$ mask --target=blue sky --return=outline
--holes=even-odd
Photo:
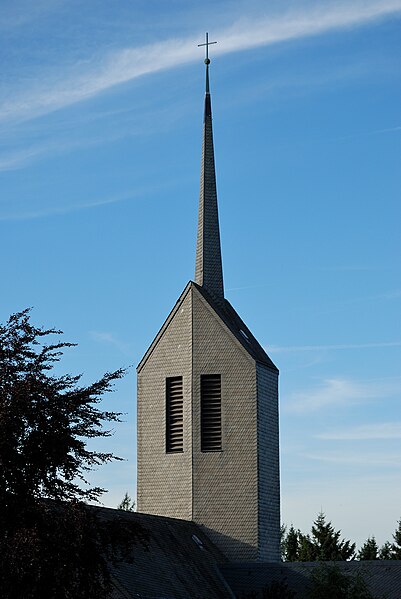
[[[110,489],[103,502],[114,507],[126,491],[135,496],[135,367],[194,270],[204,84],[203,50],[198,48],[207,30],[218,43],[211,48],[211,77],[217,176],[226,295],[280,369],[282,505],[283,521],[307,531],[320,508],[346,536],[360,543],[374,533],[380,544],[390,538],[400,516],[401,483],[400,178],[400,50],[401,0],[295,1],[224,0],[217,2],[121,0],[117,3],[69,0],[3,0],[0,18],[2,81],[0,92],[0,246],[2,254],[1,319],[30,305],[35,323],[64,329],[65,339],[80,344],[63,358],[63,371],[82,372],[86,382],[120,366],[132,366],[104,405],[127,414],[103,448],[112,449],[127,460],[98,470],[91,480]]]

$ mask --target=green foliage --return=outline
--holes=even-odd
[[[299,561],[299,550],[300,552],[299,543],[299,531],[296,531],[292,524],[283,541],[283,557],[284,561]]]
[[[281,524],[280,529],[280,551],[281,561],[285,561],[285,547],[287,531],[287,527],[285,524]]]
[[[388,560],[392,559],[392,546],[390,542],[386,541],[381,548],[379,552],[379,559],[384,560]]]
[[[287,526],[281,525],[281,553],[283,561],[297,561],[301,562],[316,561],[339,561],[355,559],[355,544],[340,538],[342,531],[336,531],[330,522],[326,523],[325,513],[320,513],[313,524],[310,534],[305,534],[291,526],[287,533]],[[360,560],[401,560],[401,518],[393,536],[394,543],[387,542],[379,549],[374,536],[368,538],[360,549],[356,557]]]
[[[132,500],[130,496],[129,497],[128,492],[126,492],[121,502],[117,505],[117,509],[127,511],[135,511],[135,500]]]
[[[355,544],[348,540],[340,539],[341,534],[340,530],[336,531],[330,522],[326,522],[326,518],[324,513],[320,513],[313,524],[310,534],[304,535],[300,530],[296,531],[292,525],[288,533],[283,541],[284,555],[285,561],[325,561],[348,560],[353,558],[355,554]]]
[[[299,531],[297,531],[299,548],[298,553],[298,559],[294,561],[301,561],[305,562],[312,561],[316,561],[317,557],[317,550],[309,534],[305,535]]]
[[[316,560],[322,561],[329,560],[345,560],[352,559],[355,554],[355,543],[351,543],[351,541],[340,540],[341,532],[340,530],[336,531],[330,522],[326,523],[325,517],[324,513],[320,513],[317,518],[312,527],[312,542],[316,552]]]
[[[394,543],[385,542],[378,553],[378,559],[387,560],[401,560],[401,520],[399,520],[398,525],[393,536]]]
[[[101,599],[107,595],[109,577],[106,559],[116,559],[125,541],[126,527],[102,523],[80,500],[97,500],[104,490],[98,487],[90,487],[85,478],[85,473],[94,467],[118,458],[111,453],[91,452],[86,446],[86,439],[111,436],[111,431],[102,429],[103,423],[119,421],[119,413],[101,411],[96,407],[105,393],[112,390],[113,383],[123,375],[123,370],[107,373],[98,381],[88,386],[79,385],[80,376],[55,376],[53,366],[59,361],[64,349],[74,344],[58,342],[47,344],[43,340],[50,335],[60,335],[61,331],[34,327],[29,320],[29,309],[11,316],[5,325],[0,325],[0,594],[3,599],[33,599],[39,597]]]
[[[398,526],[393,536],[394,542],[392,545],[392,549],[391,554],[392,559],[401,560],[401,518],[398,522]]]
[[[363,578],[359,575],[353,576],[343,573],[337,565],[333,564],[322,563],[314,569],[311,575],[311,580],[308,598],[313,599],[374,599],[370,592]]]
[[[379,550],[374,537],[369,538],[362,547],[358,554],[358,559],[363,560],[371,560],[375,559],[386,560],[401,560],[401,520],[399,520],[395,533],[393,535],[394,542],[390,543],[389,541],[385,542]]]
[[[374,536],[367,538],[364,544],[361,548],[358,553],[358,560],[375,560],[379,559],[379,549],[376,541]]]
[[[87,484],[84,474],[93,467],[118,458],[111,453],[88,451],[85,439],[111,436],[111,431],[102,429],[102,423],[119,421],[120,414],[102,411],[96,408],[103,395],[112,390],[112,384],[125,373],[122,369],[106,374],[98,381],[86,387],[79,385],[80,375],[74,376],[69,375],[55,376],[52,372],[53,365],[59,361],[64,349],[74,344],[59,342],[47,345],[41,341],[44,337],[62,333],[58,330],[37,328],[29,322],[29,309],[11,316],[5,326],[0,325],[0,455],[2,466],[0,476],[0,497],[10,495],[28,498],[47,497],[59,500],[82,499],[96,500],[105,490],[100,488],[82,488],[82,484]]]

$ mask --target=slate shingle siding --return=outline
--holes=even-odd
[[[194,481],[193,502],[193,521],[205,526],[213,542],[232,560],[257,559],[257,480],[256,379],[255,362],[243,349],[199,292],[194,288],[193,297],[193,407],[194,441],[193,474]],[[200,445],[200,374],[221,374],[222,398],[222,452],[202,453]]]
[[[259,538],[259,560],[280,562],[280,481],[279,458],[279,424],[278,401],[278,372],[267,368],[261,364],[257,364],[257,385],[258,407],[257,411],[258,431],[258,479],[259,483],[258,490],[259,514],[258,520]]]
[[[218,301],[223,300],[224,292],[218,211],[214,154],[211,109],[211,102],[210,95],[206,93],[205,102],[205,114],[203,132],[199,205],[198,220],[198,227],[195,272],[195,281],[202,286]]]
[[[192,520],[192,514],[191,407],[192,319],[191,294],[189,289],[176,309],[174,316],[152,349],[143,367],[138,372],[138,416],[137,420],[138,438],[138,470],[137,497],[138,511],[146,513]],[[166,377],[183,376],[184,409],[184,453],[166,453]]]
[[[257,364],[196,285],[190,282],[138,368],[138,510],[142,512],[191,520],[201,525],[220,549],[232,560],[279,559],[280,515],[279,511],[277,371]],[[222,440],[223,448],[221,452],[201,452],[200,437],[200,374],[221,374],[222,390]],[[165,454],[165,379],[170,376],[183,376],[184,392],[184,454]]]

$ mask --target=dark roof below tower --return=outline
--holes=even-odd
[[[132,561],[122,561],[115,567],[111,566],[113,590],[110,599],[212,599],[235,598],[218,569],[218,564],[228,563],[227,559],[213,544],[197,525],[193,522],[171,518],[106,508],[93,507],[94,510],[103,521],[119,519],[139,524],[148,539],[144,543],[137,541],[131,551]]]
[[[203,532],[201,527],[192,522],[171,518],[92,506],[93,510],[105,521],[119,519],[138,524],[147,535],[145,545],[138,540],[132,548],[132,560],[119,563],[117,567],[111,567],[113,589],[109,599],[230,599],[249,597],[262,599],[266,588],[273,583],[282,582],[295,592],[295,599],[309,599],[310,577],[314,569],[322,566],[320,562],[292,562],[280,563],[230,562],[208,538]],[[342,573],[354,577],[360,575],[375,598],[401,599],[401,560],[377,560],[375,561],[323,562],[323,566],[339,568]]]
[[[401,599],[401,560],[376,560],[374,561],[310,562],[260,563],[240,563],[223,565],[219,568],[230,586],[236,597],[250,596],[256,599],[261,599],[266,596],[264,589],[268,588],[272,583],[281,581],[290,589],[295,592],[295,599],[308,599],[310,595],[310,578],[313,571],[317,568],[338,568],[342,574],[355,578],[359,576],[366,584],[370,592],[375,599]]]

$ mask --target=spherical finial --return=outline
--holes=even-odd
[[[210,64],[210,59],[208,58],[207,57],[204,61],[205,64],[208,65]]]

